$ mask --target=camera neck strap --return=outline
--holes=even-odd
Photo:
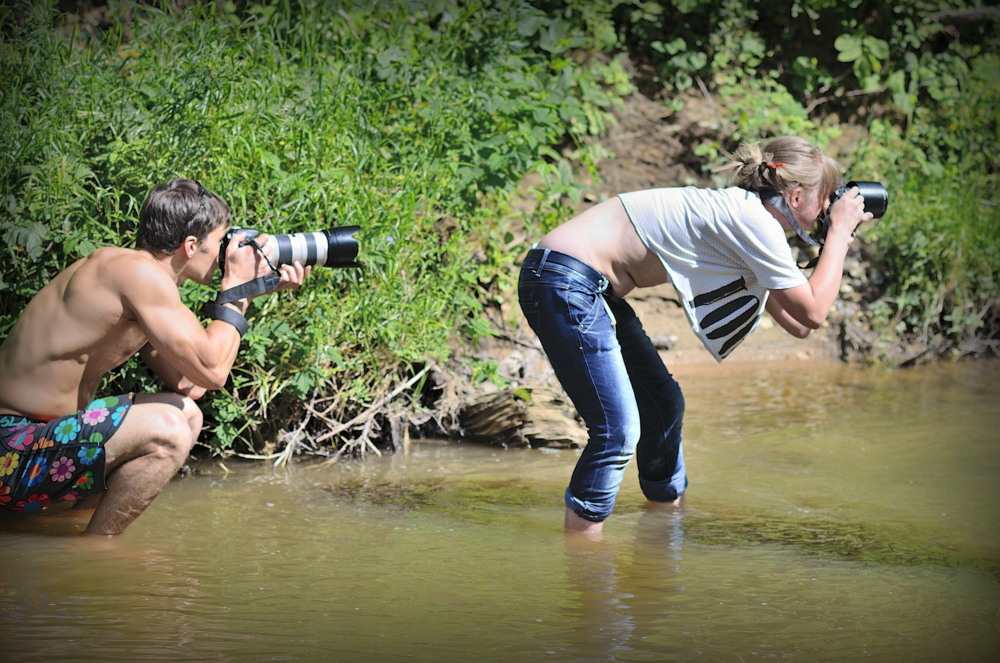
[[[272,263],[259,244],[255,239],[251,238],[244,240],[241,246],[250,245],[256,250],[267,263],[273,272],[277,272],[278,270],[274,263]],[[226,251],[226,246],[225,245],[220,249],[219,264],[220,274],[225,277],[225,272],[227,256]]]
[[[263,257],[273,272],[277,272],[278,270],[276,266],[270,260],[256,240],[251,238],[252,239],[246,239],[244,243],[251,246],[255,248],[259,254]]]
[[[822,244],[806,233],[797,222],[783,197],[775,189],[767,188],[762,188],[756,191],[763,203],[767,203],[774,207],[785,219],[800,239],[812,246],[821,247]]]
[[[275,289],[280,281],[280,274],[273,272],[253,280],[220,292],[216,298],[215,303],[219,305],[235,302],[243,298],[253,297],[270,292]]]

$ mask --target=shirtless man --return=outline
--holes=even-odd
[[[208,390],[224,386],[239,348],[249,297],[228,304],[205,329],[181,300],[178,287],[189,279],[209,286],[217,266],[221,244],[231,224],[230,210],[224,200],[190,180],[178,179],[154,188],[141,209],[136,250],[115,247],[101,248],[71,265],[36,294],[0,346],[0,506],[17,511],[37,511],[62,500],[96,508],[85,533],[99,535],[120,534],[153,500],[186,459],[200,432],[203,416],[194,401]],[[103,376],[138,351],[173,392],[94,398]],[[222,291],[271,272],[253,246],[240,247],[241,233],[227,248]],[[300,286],[310,270],[297,263],[282,267],[277,290]]]

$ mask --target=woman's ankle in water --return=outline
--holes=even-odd
[[[674,509],[684,507],[686,500],[686,493],[682,493],[677,499],[666,502],[655,501],[647,498],[647,506],[651,508],[667,508]]]
[[[603,521],[596,522],[585,519],[581,517],[567,507],[565,512],[564,527],[567,531],[584,533],[589,534],[598,533],[602,531],[603,527]]]

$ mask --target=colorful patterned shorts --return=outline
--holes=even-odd
[[[93,401],[85,410],[47,422],[10,415],[0,415],[0,507],[20,512],[38,511],[57,501],[74,501],[106,489],[104,444],[115,434],[133,403],[134,393],[122,396],[101,398]]]

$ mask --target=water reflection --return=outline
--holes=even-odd
[[[39,660],[423,660],[432,661],[762,659],[841,661],[869,657],[885,661],[1000,660],[1000,435],[1000,366],[942,366],[897,374],[803,367],[736,366],[681,375],[691,406],[684,436],[693,478],[685,510],[648,510],[632,471],[628,473],[615,515],[598,542],[561,532],[562,491],[577,457],[574,452],[503,451],[477,445],[414,442],[410,453],[318,470],[305,462],[276,473],[268,466],[227,461],[228,474],[211,461],[197,475],[174,481],[125,535],[110,541],[79,538],[84,522],[75,514],[0,523],[0,636],[4,661]]]
[[[615,652],[632,651],[629,643],[635,629],[632,601],[633,596],[621,589],[621,561],[613,546],[603,537],[590,537],[578,534],[567,534],[566,539],[565,559],[567,580],[576,598],[563,608],[575,617],[572,630],[561,640],[571,642],[570,646],[560,643],[554,651],[561,651],[564,661],[602,661],[615,660]]]

